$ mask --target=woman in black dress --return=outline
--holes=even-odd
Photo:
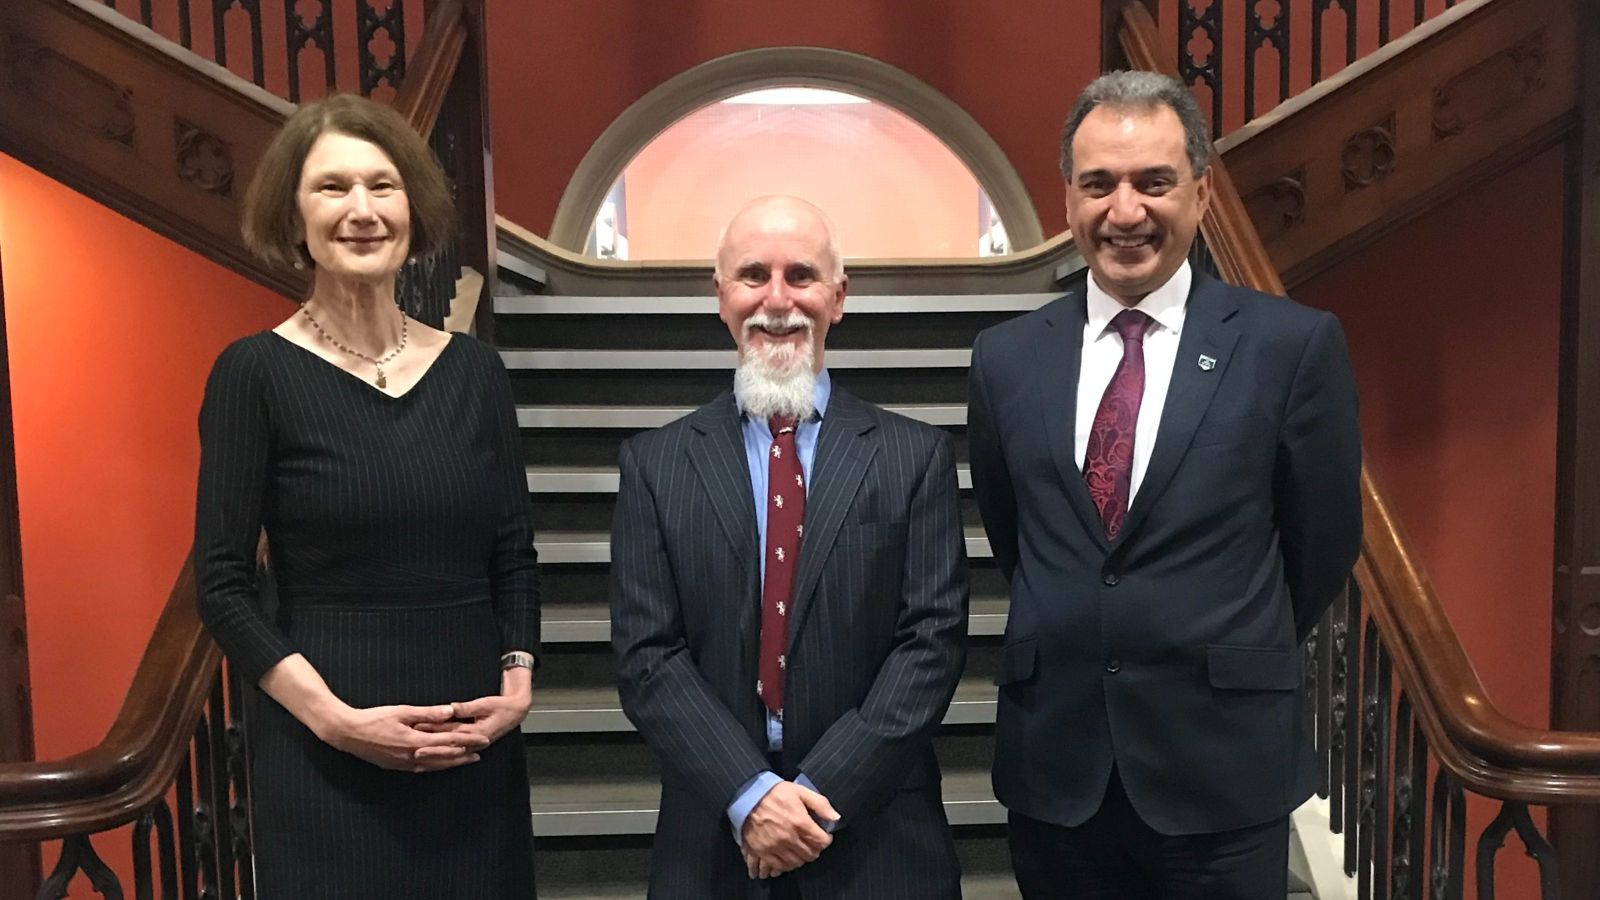
[[[395,111],[356,97],[337,96],[297,110],[263,157],[245,201],[245,241],[265,259],[310,269],[313,287],[299,310],[274,329],[239,340],[222,352],[210,376],[200,416],[201,454],[195,546],[201,617],[238,672],[265,692],[247,724],[252,770],[253,834],[258,895],[267,900],[326,898],[528,898],[534,895],[529,797],[519,726],[531,704],[531,673],[539,648],[538,575],[509,379],[495,352],[467,335],[443,333],[406,317],[395,302],[395,275],[407,256],[431,254],[450,240],[453,215],[444,180],[425,145]],[[257,599],[256,548],[262,528],[268,536],[280,607],[270,615]]]

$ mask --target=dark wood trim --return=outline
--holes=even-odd
[[[1565,730],[1600,730],[1600,11],[1590,0],[1571,0],[1577,8],[1578,76],[1577,133],[1567,146],[1563,268],[1563,290],[1558,423],[1551,713],[1552,727]],[[1561,865],[1563,897],[1570,899],[1600,897],[1600,858],[1593,849],[1600,845],[1600,810],[1589,808],[1552,811],[1551,832]]]
[[[0,262],[0,762],[27,762],[34,758],[31,694],[20,537],[20,519],[10,386],[8,344],[5,314],[3,266]],[[35,897],[41,877],[39,855],[31,845],[0,845],[0,899],[17,900]]]
[[[468,0],[466,12],[469,39],[446,101],[452,109],[459,111],[464,123],[460,152],[463,160],[482,163],[465,165],[468,181],[459,187],[459,213],[463,226],[461,265],[479,271],[483,278],[472,330],[483,340],[493,342],[493,303],[498,281],[497,249],[498,231],[495,210],[493,168],[488,89],[489,84],[485,3],[481,0]]]

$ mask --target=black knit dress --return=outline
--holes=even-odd
[[[247,685],[292,652],[303,653],[340,699],[353,706],[444,704],[499,693],[501,653],[514,648],[538,653],[539,607],[537,570],[510,383],[496,353],[470,336],[454,335],[420,382],[396,399],[272,332],[240,339],[223,352],[210,375],[200,416],[201,453],[195,545],[200,611],[207,626]],[[259,694],[246,725],[251,762],[256,883],[262,900],[534,897],[531,821],[522,743],[516,729],[481,753],[481,761],[441,772],[414,774],[381,769],[324,743],[271,699]],[[255,551],[260,527],[266,529],[280,599],[276,612],[264,610],[256,592]]]

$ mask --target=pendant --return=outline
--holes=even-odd
[[[377,388],[385,388],[387,383],[386,377],[381,367],[377,367],[377,372],[375,384]]]

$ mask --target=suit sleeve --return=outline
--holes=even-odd
[[[256,552],[262,526],[262,509],[274,440],[267,402],[267,382],[259,360],[247,344],[235,343],[220,355],[207,381],[199,417],[200,455],[193,553],[199,614],[209,633],[245,679],[254,684],[278,662],[296,651],[284,633],[265,613],[260,602],[256,574]]]
[[[769,767],[764,756],[701,675],[689,653],[678,597],[653,492],[629,442],[623,445],[620,460],[620,480],[612,534],[611,601],[612,643],[618,658],[621,702],[625,713],[664,764],[699,793],[711,809],[726,810],[742,786]]]
[[[1290,391],[1280,438],[1274,484],[1274,505],[1287,583],[1294,609],[1297,637],[1303,640],[1344,586],[1359,553],[1362,531],[1360,476],[1361,460],[1356,388],[1343,332],[1333,314],[1324,314],[1307,343]]]
[[[988,383],[982,360],[984,337],[981,333],[974,345],[969,373],[968,437],[972,486],[994,557],[1003,575],[1010,581],[1016,567],[1019,553],[1017,507],[1011,479],[994,421]]]
[[[908,516],[908,536],[902,574],[903,589],[890,650],[861,705],[838,718],[801,762],[799,768],[841,813],[840,827],[887,804],[902,782],[907,769],[941,723],[964,666],[968,593],[968,567],[960,518],[957,480],[949,437],[940,435],[911,500]]]

